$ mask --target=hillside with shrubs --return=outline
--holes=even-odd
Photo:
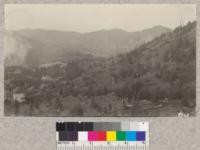
[[[5,68],[5,115],[30,116],[120,116],[151,116],[155,117],[162,116],[177,116],[178,112],[182,111],[191,115],[195,115],[196,97],[196,22],[189,22],[187,25],[178,27],[172,31],[163,34],[150,41],[143,44],[128,52],[107,58],[94,56],[89,54],[73,53],[69,59],[65,61],[59,61],[34,67],[15,66]],[[25,93],[26,97],[26,101],[22,103],[12,103],[12,93],[16,91],[21,91]],[[19,70],[18,74],[12,72]]]

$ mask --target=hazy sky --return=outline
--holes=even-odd
[[[70,31],[87,32],[98,30],[118,28],[123,29],[129,31],[134,31],[141,30],[147,28],[157,25],[162,25],[168,27],[173,28],[179,25],[181,19],[183,24],[187,23],[185,22],[196,20],[196,5],[192,4],[147,4],[133,4],[125,4],[121,5],[115,4],[112,5],[108,4],[107,5],[103,4],[65,4],[6,4],[5,7],[5,28],[9,30],[15,30],[27,28],[33,28],[50,29]]]

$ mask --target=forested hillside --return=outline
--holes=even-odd
[[[11,115],[14,113],[18,115],[24,115],[63,116],[176,116],[180,110],[195,115],[196,97],[196,22],[189,22],[186,26],[177,27],[174,31],[163,34],[149,42],[143,44],[134,49],[129,52],[108,58],[104,58],[87,55],[67,62],[60,62],[43,65],[33,68],[23,68],[22,73],[25,79],[21,81],[16,81],[16,76],[11,77],[8,73],[9,67],[5,73],[5,87],[7,91],[14,89],[25,89],[26,97],[26,102],[22,104],[18,104],[14,111],[5,109],[6,115]],[[9,91],[6,97],[9,102]],[[6,105],[12,105],[7,102]]]
[[[113,69],[113,73],[115,77],[115,81],[118,83],[124,83],[123,88],[120,88],[118,93],[123,93],[121,96],[127,97],[131,100],[146,99],[150,100],[155,101],[166,98],[169,100],[181,100],[180,103],[184,102],[190,105],[194,105],[196,93],[195,91],[196,75],[196,35],[195,31],[196,23],[194,22],[183,27],[179,27],[175,29],[172,33],[164,34],[156,38],[152,41],[142,45],[131,52],[125,55],[121,55],[115,60],[116,62],[115,69]],[[122,92],[124,88],[126,92]],[[123,94],[127,92],[127,96]]]

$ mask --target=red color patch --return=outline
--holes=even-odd
[[[98,131],[97,133],[98,137],[97,135],[98,138],[96,139],[99,141],[106,141],[106,132],[104,131]]]

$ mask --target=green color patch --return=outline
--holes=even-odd
[[[116,133],[116,137],[117,141],[126,141],[126,132],[124,131],[117,131]]]

